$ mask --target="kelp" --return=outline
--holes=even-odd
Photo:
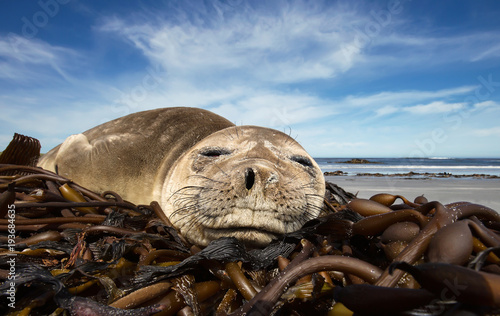
[[[59,175],[34,167],[32,156],[28,165],[0,164],[0,309],[10,315],[191,315],[342,315],[347,314],[435,315],[460,311],[492,315],[499,312],[500,256],[500,216],[493,210],[475,203],[459,202],[446,205],[417,196],[413,202],[402,196],[382,193],[374,195],[370,200],[360,199],[328,182],[324,210],[319,218],[309,221],[298,231],[280,236],[263,249],[248,249],[235,238],[224,237],[214,241],[203,249],[189,243],[166,218],[159,204],[153,200],[149,205],[135,205],[122,199],[116,192],[109,191],[97,194]],[[403,204],[393,204],[400,199]]]

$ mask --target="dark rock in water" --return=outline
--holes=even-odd
[[[381,162],[374,162],[364,159],[354,158],[352,159],[347,161],[341,162],[339,163],[356,164],[378,164]]]
[[[392,176],[394,175],[388,175],[380,173],[357,173],[356,176],[370,176],[379,177]]]
[[[338,171],[330,172],[324,172],[324,175],[327,176],[343,176],[348,174],[348,172],[340,171],[342,170],[336,170]]]

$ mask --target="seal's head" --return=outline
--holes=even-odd
[[[325,186],[323,175],[317,164],[301,146],[290,136],[275,130],[253,126],[237,126],[227,128],[214,133],[199,142],[180,157],[175,166],[169,173],[163,187],[161,197],[165,212],[175,226],[192,242],[199,245],[206,245],[212,240],[225,236],[232,236],[251,246],[265,246],[277,235],[294,231],[300,228],[305,222],[318,216],[322,208]]]

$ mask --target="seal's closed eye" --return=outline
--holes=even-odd
[[[290,157],[291,160],[300,164],[306,167],[311,167],[313,166],[312,162],[309,158],[302,156],[297,156],[299,155]]]
[[[227,149],[223,148],[204,148],[200,153],[201,156],[216,158],[222,155],[227,155],[231,154],[231,151]]]

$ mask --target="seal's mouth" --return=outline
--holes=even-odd
[[[205,208],[195,208],[190,210],[192,214],[176,214],[171,219],[172,223],[178,227],[183,234],[187,235],[191,234],[195,243],[202,245],[206,245],[211,241],[223,237],[233,237],[252,247],[259,247],[266,246],[273,240],[284,234],[298,230],[307,219],[307,215],[297,212],[303,207],[297,207],[294,214],[287,209],[280,208],[273,203],[268,203],[268,205],[250,205],[246,204],[230,207],[219,207],[213,208],[209,206]],[[182,218],[177,221],[177,216]]]
[[[251,232],[256,231],[271,234],[278,235],[298,229],[297,222],[290,221],[290,219],[276,211],[262,210],[247,208],[233,208],[229,213],[221,214],[216,218],[209,221],[199,221],[205,228],[225,232],[237,231],[246,232]]]
[[[223,237],[234,237],[243,242],[246,246],[255,247],[262,247],[267,245],[274,239],[281,234],[276,232],[268,231],[263,229],[252,227],[247,227],[235,226],[228,228],[205,228],[205,236],[210,239],[217,239]]]
[[[244,234],[247,233],[260,233],[272,235],[277,236],[281,234],[275,231],[271,231],[259,228],[253,227],[249,227],[233,226],[235,227],[221,228],[207,228],[207,231],[210,231],[219,233],[224,234],[228,234],[235,233],[235,232]]]

